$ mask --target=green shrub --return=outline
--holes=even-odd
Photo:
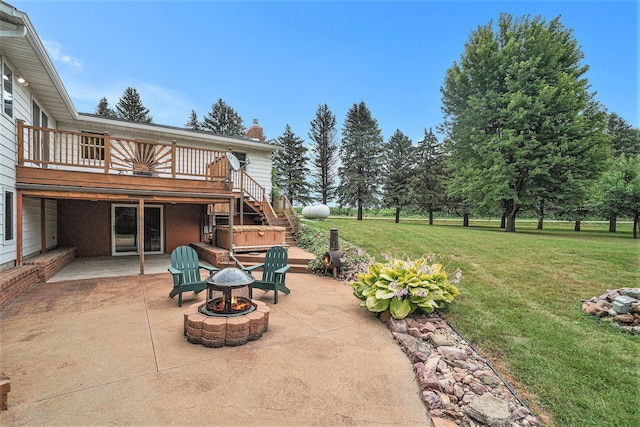
[[[381,312],[388,309],[395,319],[402,319],[419,309],[429,314],[437,308],[442,308],[445,303],[451,303],[460,292],[456,286],[461,280],[461,271],[457,270],[455,278],[451,281],[448,280],[446,273],[441,264],[433,263],[436,255],[426,255],[414,261],[395,259],[387,257],[387,263],[377,263],[369,265],[368,272],[357,274],[357,281],[350,284],[354,289],[354,295],[363,301],[360,305],[373,312]]]

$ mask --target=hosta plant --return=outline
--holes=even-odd
[[[349,283],[354,289],[354,295],[363,301],[360,305],[373,312],[382,312],[388,309],[395,319],[402,319],[418,309],[430,314],[437,308],[442,308],[445,303],[451,303],[460,292],[456,285],[460,282],[462,275],[458,269],[454,278],[449,280],[446,273],[441,264],[434,263],[435,255],[425,255],[417,260],[402,260],[385,256],[386,262],[370,264],[367,271],[356,274],[356,281]]]

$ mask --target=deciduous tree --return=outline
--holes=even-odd
[[[480,209],[499,211],[503,206],[507,218],[506,231],[514,232],[517,213],[525,205],[534,206],[540,198],[574,200],[584,197],[588,186],[604,168],[608,154],[607,139],[604,133],[606,115],[594,101],[585,74],[589,67],[581,62],[584,56],[570,29],[565,28],[557,18],[547,22],[539,16],[533,19],[527,16],[514,20],[510,14],[501,14],[495,32],[491,22],[471,33],[459,62],[448,69],[442,89],[444,121],[443,127],[450,142],[450,156],[456,171],[453,184]]]
[[[640,155],[633,157],[627,157],[622,154],[616,158],[611,169],[604,173],[596,186],[595,199],[597,205],[600,211],[611,217],[621,216],[624,215],[633,218],[633,238],[640,238]],[[615,227],[609,230],[615,232]]]

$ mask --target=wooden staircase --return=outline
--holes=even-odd
[[[289,246],[297,246],[297,240],[296,233],[293,226],[290,222],[286,215],[282,212],[277,212],[279,226],[286,228],[285,229],[285,243]]]

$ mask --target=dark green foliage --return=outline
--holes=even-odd
[[[615,161],[611,169],[602,175],[596,187],[595,197],[595,201],[600,211],[608,217],[628,216],[633,218],[633,238],[640,238],[640,155],[628,158],[622,153]]]
[[[292,131],[287,123],[284,133],[276,139],[276,143],[284,148],[278,152],[273,161],[276,177],[276,184],[280,191],[285,194],[291,203],[298,202],[303,204],[310,201],[309,192],[309,185],[306,181],[306,176],[310,173],[307,166],[308,158],[306,155],[307,150],[302,139],[296,136]]]
[[[448,71],[442,88],[444,121],[443,128],[446,132],[451,163],[455,169],[451,185],[477,209],[489,211],[504,211],[507,218],[506,231],[515,231],[515,219],[520,208],[536,205],[540,199],[558,201],[577,206],[586,196],[587,189],[605,167],[608,154],[608,139],[604,134],[606,114],[593,100],[585,74],[588,68],[581,63],[584,56],[570,30],[563,27],[558,18],[547,23],[540,17],[531,19],[527,16],[514,20],[510,14],[501,14],[495,33],[491,22],[471,33],[459,64],[455,63]]]
[[[115,111],[108,106],[108,102],[106,97],[102,97],[99,103],[95,110],[95,114],[102,116],[111,118],[115,118],[117,116]]]
[[[606,134],[611,137],[611,143],[614,156],[618,157],[623,154],[630,158],[640,154],[640,129],[634,129],[626,120],[615,113],[611,113],[608,117]]]
[[[415,148],[412,144],[411,140],[399,130],[396,131],[385,146],[386,150],[383,162],[384,177],[383,192],[383,199],[384,205],[395,209],[395,223],[399,222],[399,218],[402,208],[411,203],[411,185],[413,180],[416,163]]]
[[[326,103],[318,107],[315,119],[310,122],[310,130],[308,135],[313,144],[311,148],[312,155],[311,160],[311,166],[312,188],[319,197],[322,204],[326,204],[335,198],[335,193],[337,186],[336,182],[337,178],[336,174],[338,154],[338,147],[335,141],[337,132],[336,125],[336,118],[329,109]]]
[[[191,129],[195,130],[199,130],[201,129],[201,125],[199,121],[198,120],[195,110],[192,110],[190,115],[186,123],[185,122],[185,127]]]
[[[123,119],[135,122],[146,123],[152,123],[152,118],[149,114],[150,110],[144,106],[136,89],[129,86],[124,92],[122,97],[121,97],[116,105],[116,111],[117,117]]]
[[[433,212],[442,209],[446,202],[446,192],[445,185],[447,176],[446,176],[443,162],[444,158],[442,146],[430,127],[430,130],[424,129],[424,139],[418,142],[416,152],[416,166],[412,186],[412,198],[415,205],[424,212],[428,213],[431,225],[433,222]]]
[[[242,118],[233,108],[229,106],[220,98],[216,103],[212,105],[212,110],[204,118],[201,124],[202,129],[218,134],[228,136],[245,136],[245,129]]]
[[[338,188],[338,201],[341,206],[349,206],[356,207],[358,211],[358,220],[362,220],[362,210],[366,207],[372,207],[378,204],[378,196],[380,192],[380,178],[382,171],[383,138],[377,122],[372,116],[364,101],[352,106],[347,113],[342,131],[343,137],[340,152],[341,165],[339,168],[340,184]]]

